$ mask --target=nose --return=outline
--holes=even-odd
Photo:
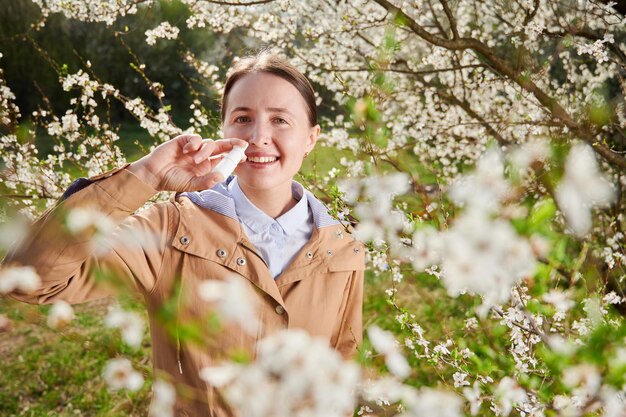
[[[259,146],[269,145],[271,141],[271,128],[265,122],[261,121],[256,121],[250,133],[250,136],[248,141],[250,145],[254,145]]]

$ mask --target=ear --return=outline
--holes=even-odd
[[[305,147],[305,152],[311,152],[315,145],[319,136],[321,129],[319,125],[319,124],[316,125],[312,127],[311,126]]]

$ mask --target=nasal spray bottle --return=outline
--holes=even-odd
[[[245,146],[233,146],[232,150],[223,156],[222,160],[214,167],[211,173],[218,173],[222,174],[224,180],[228,178],[233,172],[239,163],[244,157],[248,145],[246,142]]]

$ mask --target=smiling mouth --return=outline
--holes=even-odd
[[[259,157],[247,156],[247,161],[252,163],[259,164],[267,164],[272,163],[278,160],[279,158],[280,157],[272,156],[267,156]]]

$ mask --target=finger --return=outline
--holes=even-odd
[[[193,137],[197,137],[201,138],[201,136],[197,134],[191,133],[185,133],[187,134],[182,134],[177,136],[172,139],[172,141],[182,141],[184,145],[188,140],[189,138]]]
[[[213,187],[219,183],[224,181],[223,176],[219,173],[209,173],[209,174],[193,178],[190,182],[190,191],[196,191],[208,189]]]
[[[215,142],[210,139],[204,139],[199,149],[193,157],[194,162],[197,164],[208,159],[214,152],[215,146]]]
[[[228,138],[226,139],[219,139],[215,141],[215,145],[216,145],[215,149],[213,153],[218,154],[225,153],[231,150],[235,146],[239,146],[246,147],[248,143],[244,140],[236,138]]]
[[[186,142],[183,146],[182,150],[183,154],[187,154],[193,151],[197,151],[203,143],[202,140],[201,136],[197,135],[188,135],[182,140],[186,140]]]

